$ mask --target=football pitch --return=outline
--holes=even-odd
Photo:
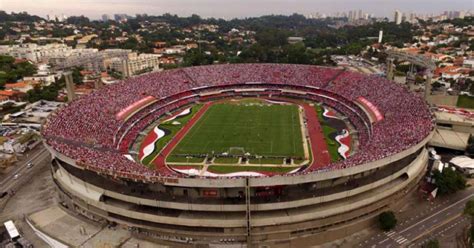
[[[201,155],[206,154],[210,156],[225,153],[240,155],[236,153],[250,153],[250,155],[267,156],[304,157],[303,141],[298,106],[294,105],[262,104],[252,104],[232,103],[217,103],[211,106],[195,124],[179,143],[176,148],[172,151],[171,156],[176,155]]]

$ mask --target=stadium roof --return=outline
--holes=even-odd
[[[464,151],[466,148],[470,134],[468,133],[458,132],[451,130],[437,128],[435,132],[433,137],[430,142],[430,145],[438,147],[448,148],[449,149],[460,150]]]
[[[474,159],[466,156],[458,156],[451,159],[450,162],[451,163],[461,168],[468,169],[474,169]]]
[[[452,122],[465,124],[469,124],[474,125],[474,120],[472,119],[470,119],[461,115],[446,112],[436,111],[434,113],[438,122]]]

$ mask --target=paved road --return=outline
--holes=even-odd
[[[27,157],[21,161],[17,162],[16,168],[8,173],[0,183],[0,192],[8,192],[12,190],[16,190],[18,186],[25,182],[24,177],[30,177],[36,170],[37,172],[37,167],[44,165],[49,159],[50,155],[48,151],[41,144],[40,147],[36,149],[29,153]],[[33,163],[34,166],[31,168],[27,168],[27,163]],[[19,175],[18,179],[14,179],[14,175],[20,174]]]
[[[451,201],[438,202],[429,209],[423,212],[419,213],[415,216],[400,223],[394,230],[387,232],[381,232],[376,234],[370,238],[360,243],[358,247],[369,247],[376,248],[381,247],[385,248],[394,247],[410,247],[425,241],[425,242],[436,233],[445,232],[452,228],[459,225],[465,221],[463,218],[462,213],[466,202],[474,197],[474,189],[472,187],[458,193]]]
[[[426,235],[416,241],[411,243],[408,247],[419,247],[431,240],[436,239],[440,240],[446,238],[452,243],[445,246],[441,243],[441,247],[456,247],[457,242],[456,237],[462,234],[465,228],[469,226],[470,222],[470,217],[463,215],[459,215],[459,216],[447,221],[446,224],[439,226],[431,231],[429,235]]]

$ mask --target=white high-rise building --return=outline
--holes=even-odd
[[[378,43],[382,43],[383,37],[383,30],[380,30],[379,32]]]
[[[394,21],[397,25],[401,24],[402,20],[402,16],[403,16],[402,12],[401,12],[398,10],[396,10],[394,14]]]
[[[465,12],[463,11],[456,11],[454,17],[455,18],[457,18],[464,19],[465,15]]]

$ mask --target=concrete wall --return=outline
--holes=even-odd
[[[103,189],[83,181],[70,174],[60,166],[57,172],[59,178],[66,177],[62,181],[78,191],[89,195],[88,198],[98,200],[102,195],[139,205],[145,205],[149,206],[174,209],[192,211],[225,211],[230,212],[246,210],[246,204],[208,204],[186,203],[152,200],[123,194],[108,190]],[[426,151],[423,151],[419,156],[403,169],[387,177],[366,185],[350,190],[329,195],[284,202],[280,202],[256,204],[251,205],[251,211],[265,211],[300,207],[328,202],[356,195],[382,186],[398,178],[405,173],[409,172],[410,168],[419,163],[426,163],[427,159]]]
[[[387,180],[383,179],[368,186],[371,188],[363,193],[358,192],[362,190],[357,189],[332,195],[307,199],[294,202],[289,202],[281,203],[280,208],[290,208],[294,209],[284,214],[260,214],[256,212],[253,213],[252,225],[257,226],[278,225],[299,222],[307,220],[321,218],[346,212],[371,204],[379,200],[389,196],[407,185],[421,170],[426,165],[427,159],[427,153],[425,149],[416,160],[401,173],[406,173],[408,179],[403,179],[394,175],[390,176]],[[132,203],[109,204],[105,202],[100,201],[101,195],[106,192],[81,180],[74,177],[61,168],[54,173],[55,180],[66,191],[90,205],[103,210],[109,212],[135,219],[168,224],[190,226],[221,227],[244,227],[247,221],[241,216],[234,219],[221,212],[214,214],[209,214],[201,215],[196,212],[186,217],[179,216],[175,217],[163,216],[129,210],[133,205]],[[204,208],[225,209],[230,206],[215,206],[207,204],[203,204],[198,208]],[[260,207],[258,204],[251,207],[260,211],[265,210],[270,210],[273,204]],[[132,199],[126,196],[114,195],[121,197],[125,200],[138,203],[145,203],[144,200],[136,199]],[[306,204],[315,204],[306,209],[294,208],[301,205],[301,201],[307,201]],[[199,206],[193,206],[193,204],[189,204],[189,212],[195,209]],[[169,202],[167,206],[179,206],[177,203]],[[318,205],[323,202],[331,202],[330,204]],[[153,205],[159,205],[157,200]],[[237,208],[243,207],[238,205]],[[149,204],[153,202],[145,202]]]

